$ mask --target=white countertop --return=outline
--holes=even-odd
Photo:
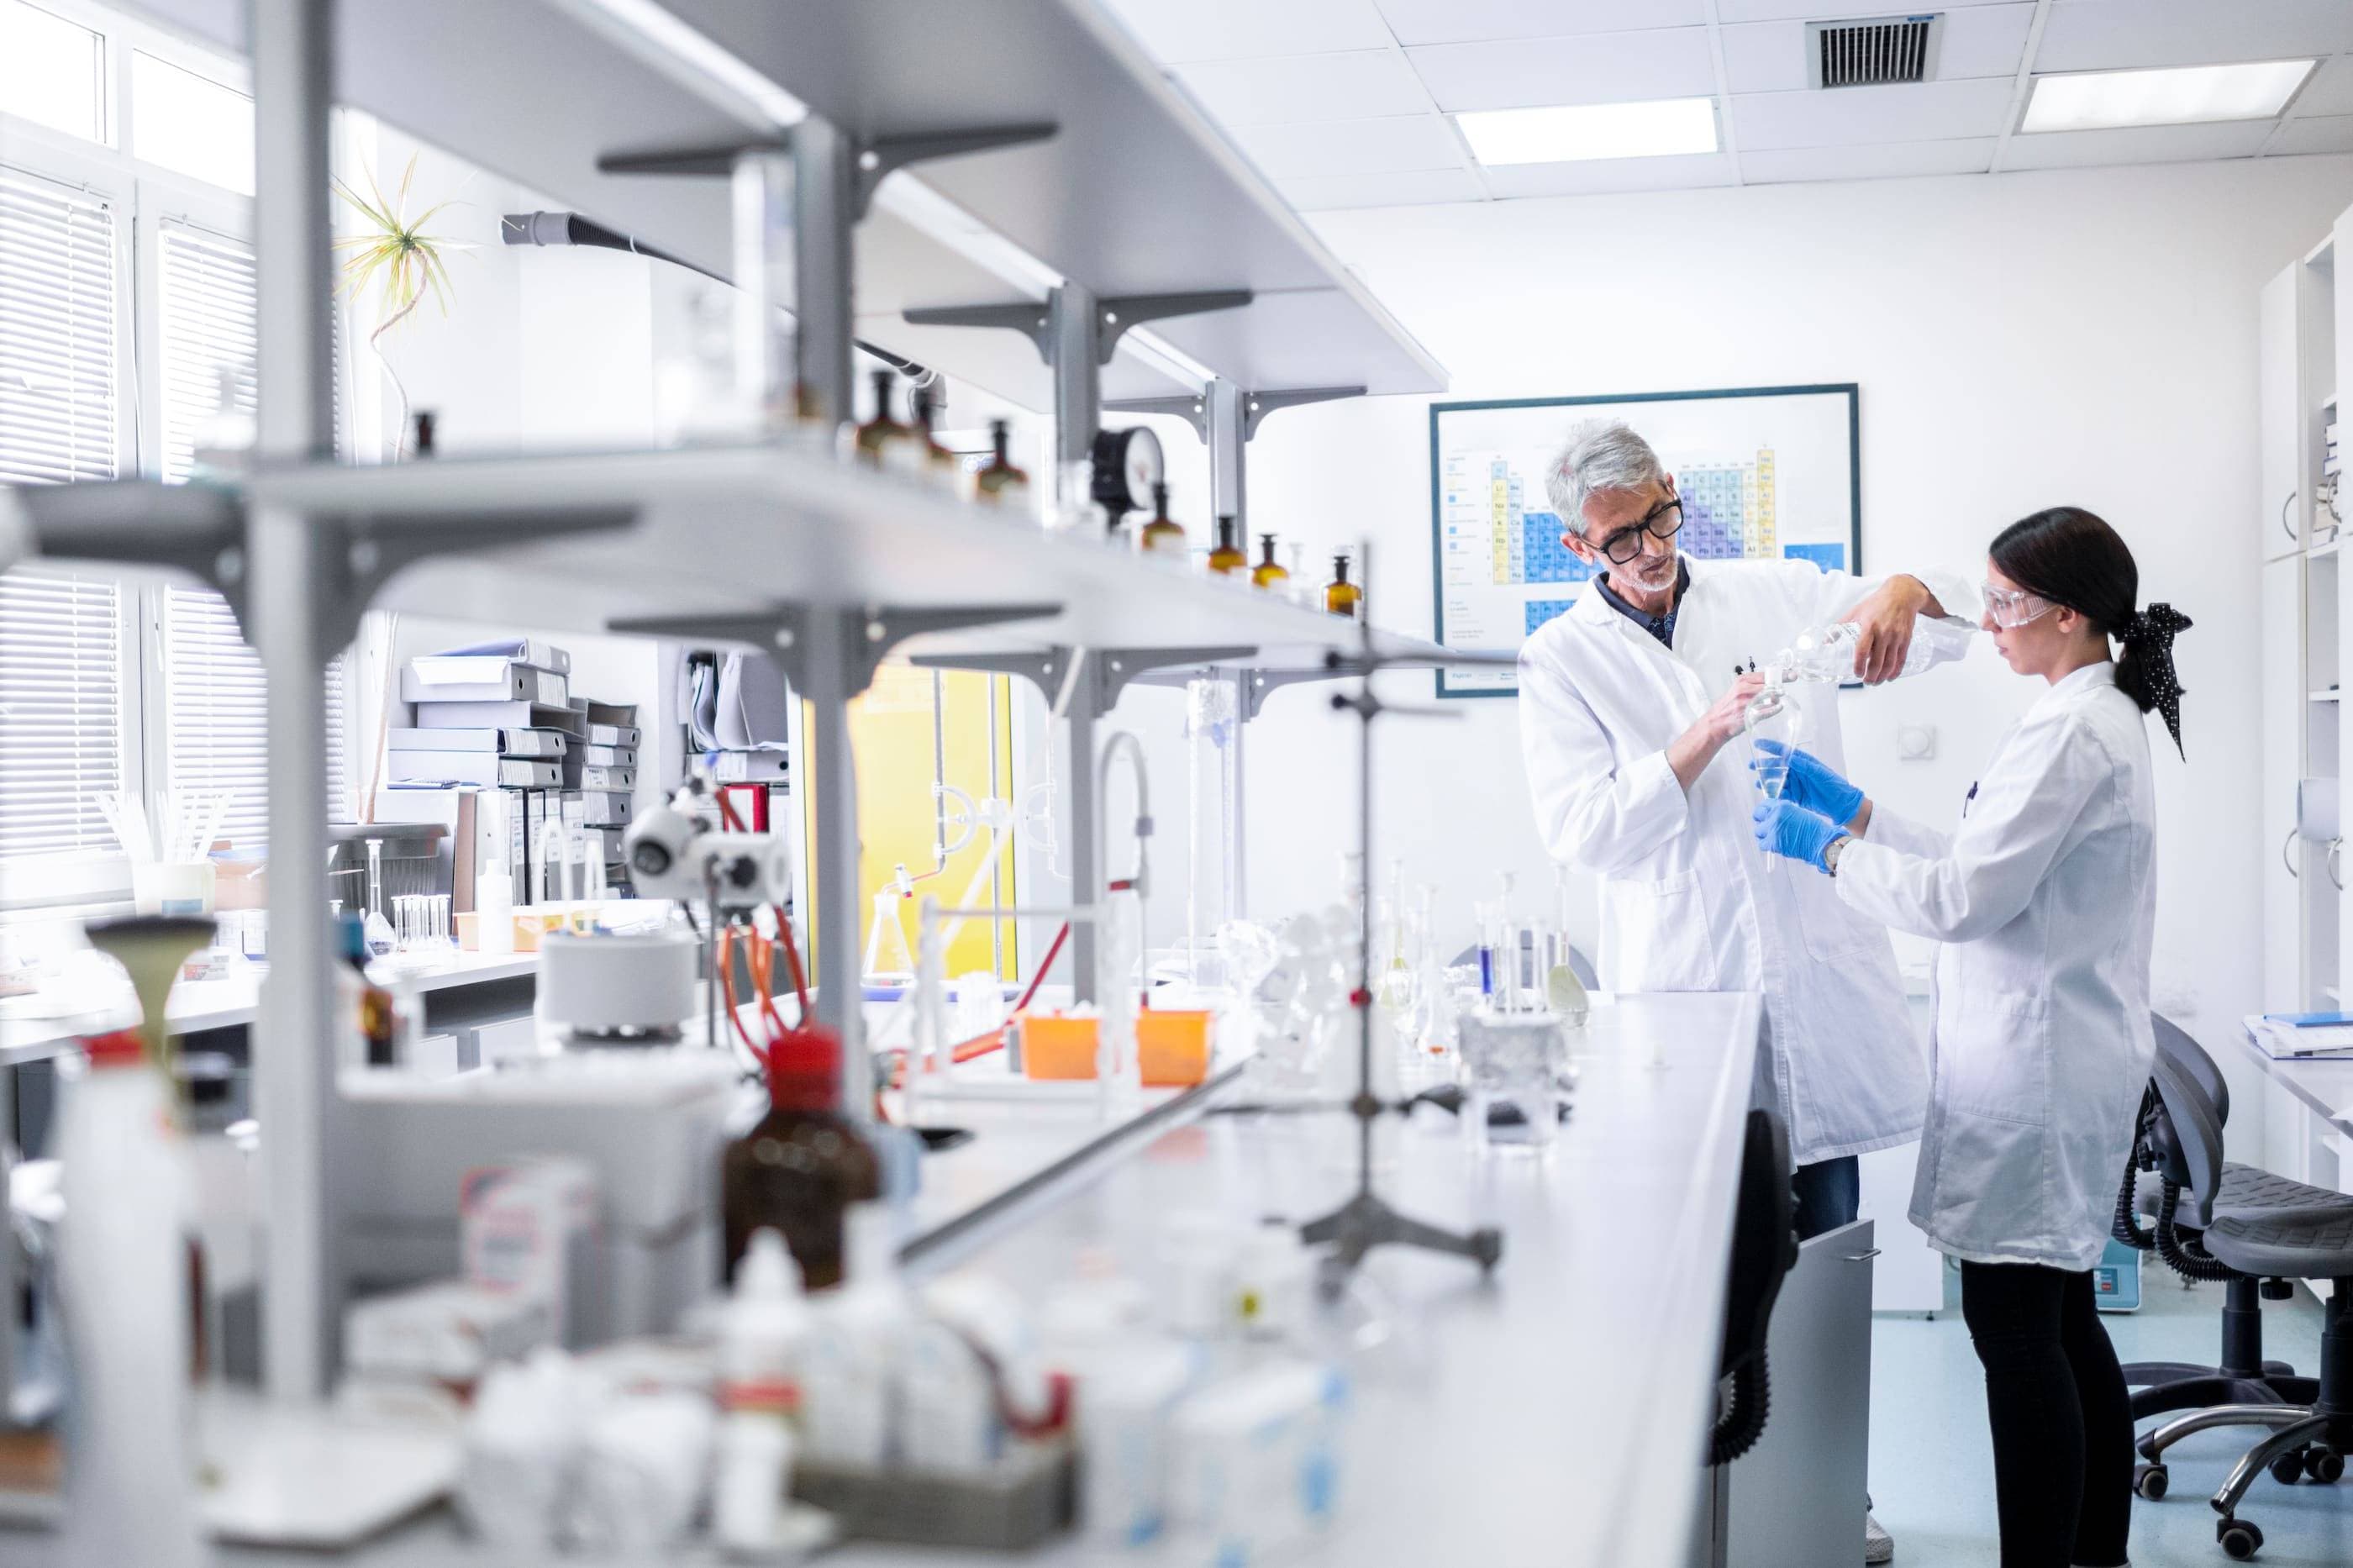
[[[106,996],[79,990],[66,995],[41,994],[24,999],[21,1011],[0,1010],[0,1065],[56,1054],[58,1047],[92,1033],[135,1024],[138,1014],[127,983]],[[258,1015],[261,982],[267,969],[247,969],[242,973],[207,981],[183,981],[172,988],[165,1014],[174,1035],[252,1024]],[[536,953],[490,955],[462,952],[445,963],[413,974],[416,988],[425,993],[533,974],[538,966]]]
[[[2353,1137],[2353,1059],[2274,1058],[2256,1041],[2253,1030],[2258,1020],[2250,1016],[2240,1037],[2242,1046],[2266,1075],[2347,1137]]]
[[[1749,994],[1641,996],[1599,1005],[1576,1047],[1582,1075],[1575,1112],[1547,1156],[1473,1156],[1450,1122],[1382,1123],[1378,1190],[1409,1215],[1454,1228],[1493,1223],[1504,1231],[1504,1257],[1491,1284],[1462,1261],[1404,1252],[1375,1253],[1365,1271],[1398,1328],[1391,1347],[1362,1361],[1340,1525],[1300,1562],[1339,1568],[1459,1563],[1487,1568],[1642,1568],[1687,1563],[1704,1488],[1704,1448],[1713,1416],[1727,1250],[1753,1064],[1758,1003]],[[1214,1116],[1163,1132],[1046,1210],[983,1242],[967,1261],[1040,1297],[1071,1276],[1083,1249],[1110,1254],[1147,1279],[1161,1215],[1189,1207],[1305,1220],[1332,1206],[1352,1188],[1351,1122],[1322,1115]],[[997,1132],[935,1162],[930,1200],[953,1206],[1055,1142],[1101,1124],[1047,1113],[1030,1121],[1040,1138]],[[448,1511],[435,1510],[348,1559],[373,1568],[480,1568]],[[849,1568],[1002,1564],[1004,1556],[856,1545],[828,1556]],[[1029,1561],[1053,1565],[1144,1563],[1065,1538]],[[9,1562],[48,1563],[54,1538],[27,1534],[5,1539]],[[319,1555],[229,1548],[224,1564],[318,1563]],[[700,1548],[665,1557],[679,1565],[716,1561]]]

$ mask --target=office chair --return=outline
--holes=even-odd
[[[2304,1478],[2325,1484],[2342,1479],[2347,1451],[2353,1450],[2353,1205],[2261,1214],[2216,1215],[2200,1234],[2178,1229],[2178,1204],[2183,1189],[2168,1171],[2161,1194],[2160,1232],[2174,1231],[2173,1247],[2189,1267],[2265,1282],[2328,1279],[2335,1285],[2326,1310],[2317,1379],[2265,1379],[2272,1389],[2310,1397],[2192,1415],[2166,1427],[2260,1424],[2274,1429],[2240,1459],[2211,1502],[2218,1515],[2217,1538],[2228,1557],[2242,1561],[2253,1557],[2263,1543],[2262,1530],[2235,1511],[2256,1476],[2267,1468],[2284,1485]],[[2169,1119],[2191,1193],[2213,1214],[2221,1197],[2225,1169],[2221,1124],[2213,1102],[2189,1076],[2161,1055],[2153,1073],[2157,1092]]]
[[[2144,1363],[2125,1365],[2135,1419],[2179,1411],[2267,1407],[2309,1401],[2312,1379],[2297,1377],[2291,1365],[2263,1357],[2260,1299],[2284,1299],[2291,1290],[2284,1281],[2267,1282],[2189,1261],[2177,1243],[2179,1232],[2201,1232],[2214,1218],[2327,1213],[2353,1209],[2353,1199],[2243,1164],[2226,1163],[2219,1191],[2209,1205],[2194,1189],[2174,1125],[2153,1082],[2142,1108],[2135,1147],[2118,1199],[2114,1233],[2117,1239],[2142,1251],[2158,1251],[2185,1279],[2219,1279],[2225,1284],[2220,1364]],[[2195,1040],[2168,1019],[2152,1015],[2159,1061],[2168,1064],[2208,1105],[2218,1127],[2228,1121],[2230,1091],[2219,1067]],[[2140,1229],[2136,1177],[2141,1169],[2157,1172],[2179,1190],[2171,1225]],[[2159,1456],[2171,1442],[2200,1426],[2154,1432],[2144,1442],[2137,1483],[2145,1498],[2162,1498],[2168,1481]]]
[[[1786,1129],[1775,1111],[1756,1108],[1748,1112],[1730,1260],[1718,1378],[1730,1381],[1730,1391],[1711,1439],[1710,1463],[1724,1466],[1746,1454],[1763,1435],[1770,1405],[1767,1348],[1771,1314],[1783,1280],[1799,1258],[1792,1186],[1793,1168]]]

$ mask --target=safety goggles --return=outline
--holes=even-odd
[[[1613,563],[1623,564],[1633,561],[1642,551],[1641,536],[1646,532],[1662,541],[1671,539],[1682,529],[1683,519],[1681,500],[1672,498],[1651,510],[1639,521],[1608,535],[1596,548]]]
[[[2031,623],[2057,607],[2049,601],[2026,590],[2001,589],[1989,583],[1981,584],[1981,593],[1990,618],[1999,628],[2010,629]]]

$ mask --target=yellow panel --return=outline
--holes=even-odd
[[[861,840],[859,929],[862,957],[875,896],[902,863],[915,881],[915,898],[901,900],[902,929],[911,952],[916,942],[918,900],[927,893],[955,905],[980,865],[988,839],[981,829],[935,873],[936,816],[933,793],[936,755],[944,752],[944,781],[979,801],[1010,793],[1011,696],[1009,678],[959,671],[937,672],[940,719],[935,749],[934,670],[885,663],[868,691],[850,704],[849,729],[857,757],[858,816]],[[949,976],[992,968],[991,931],[987,921],[972,921],[950,946],[946,966]],[[980,901],[1013,902],[1013,858],[1007,841],[995,890],[984,882]],[[1006,926],[1000,974],[1008,979],[1018,976],[1012,926]],[[994,735],[990,724],[992,687],[997,723]],[[804,817],[806,831],[815,832],[812,816]],[[797,769],[802,778],[813,777],[813,768]]]

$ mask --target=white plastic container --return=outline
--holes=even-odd
[[[722,1546],[733,1552],[754,1554],[772,1549],[781,1529],[793,1444],[789,1423],[799,1400],[795,1369],[810,1330],[810,1314],[802,1295],[802,1276],[779,1231],[762,1227],[751,1237],[722,1321],[719,1356],[720,1404],[725,1413],[720,1434],[712,1530]]]
[[[896,1369],[913,1315],[896,1266],[896,1219],[882,1204],[853,1205],[845,1217],[845,1279],[841,1287],[818,1299],[799,1368],[803,1437],[811,1458],[839,1467],[881,1469],[892,1460]]]
[[[194,1568],[211,1560],[198,1529],[190,1378],[186,1169],[164,1080],[128,1035],[91,1040],[88,1067],[67,1081],[58,1142],[65,1213],[58,1230],[58,1277],[75,1382],[66,1489],[64,1563],[74,1568]]]

